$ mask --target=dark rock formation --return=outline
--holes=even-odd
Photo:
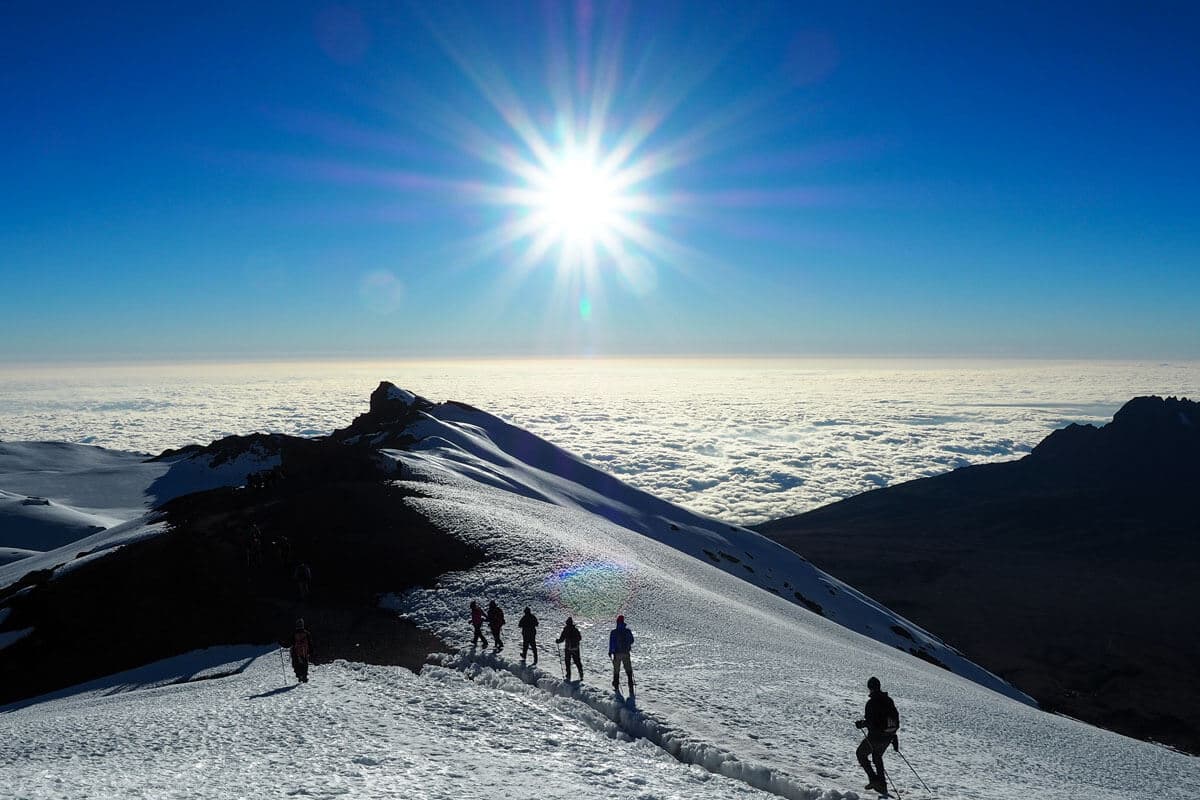
[[[435,407],[431,402],[419,396],[399,388],[384,380],[371,394],[368,412],[355,418],[351,425],[332,434],[331,439],[346,442],[357,442],[369,436],[376,447],[405,447],[413,440],[405,434],[405,429],[423,413]]]
[[[187,652],[219,644],[271,643],[287,636],[296,617],[305,617],[315,638],[317,663],[337,658],[418,667],[430,651],[444,648],[437,639],[378,607],[378,595],[434,583],[441,573],[473,567],[483,557],[478,550],[433,527],[403,501],[404,491],[389,483],[372,451],[364,447],[286,437],[271,437],[286,465],[280,479],[255,488],[223,488],[178,497],[159,509],[171,526],[168,533],[131,545],[65,572],[38,571],[0,593],[0,607],[11,611],[0,623],[0,630],[34,629],[32,633],[7,647],[0,659],[0,705]],[[301,599],[293,572],[301,561],[311,568],[311,594]],[[261,553],[250,546],[253,530],[261,530]]]

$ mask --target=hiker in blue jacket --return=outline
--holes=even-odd
[[[634,694],[634,684],[630,654],[634,639],[633,631],[626,626],[624,616],[622,615],[617,618],[615,629],[610,632],[609,643],[609,652],[613,665],[613,688],[619,692],[619,678],[620,668],[623,663],[627,676],[630,695]]]

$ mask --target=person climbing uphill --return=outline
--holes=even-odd
[[[575,625],[572,618],[568,617],[560,635],[555,643],[565,643],[565,680],[571,682],[571,663],[574,662],[578,668],[579,680],[583,680],[583,669],[580,656],[581,633]]]
[[[860,729],[866,728],[867,734],[856,750],[857,759],[868,776],[869,781],[865,788],[887,795],[886,775],[882,757],[889,743],[898,750],[897,732],[899,727],[899,714],[894,703],[887,693],[882,691],[878,677],[871,677],[867,684],[870,694],[865,707],[864,718],[855,722],[855,726]]]
[[[286,647],[290,649],[292,664],[297,679],[302,683],[308,683],[308,670],[313,651],[312,638],[302,618],[296,620],[290,643],[286,641],[281,642],[281,646]]]
[[[503,649],[503,643],[500,636],[501,628],[506,624],[504,615],[502,610],[494,601],[490,601],[487,613],[487,618],[494,642],[493,644],[494,650],[498,650]]]
[[[538,650],[536,642],[536,632],[538,620],[529,607],[525,607],[524,614],[518,623],[522,633],[522,644],[521,657],[523,661],[527,658],[527,651],[532,648],[533,654],[533,662],[535,666],[538,662]]]
[[[472,600],[470,605],[471,621],[474,631],[474,635],[472,643],[473,648],[477,642],[482,642],[484,647],[488,647],[489,643],[486,637],[482,632],[482,625],[485,618],[483,610],[476,601]]]
[[[631,662],[631,650],[634,640],[634,636],[632,630],[626,627],[624,615],[617,616],[616,627],[610,632],[609,641],[609,654],[613,664],[613,689],[619,692],[619,673],[623,663],[627,677],[629,692],[632,696],[634,692],[634,683]]]
[[[311,583],[312,573],[310,567],[305,563],[299,563],[294,571],[293,575],[299,599],[304,600],[309,596]]]

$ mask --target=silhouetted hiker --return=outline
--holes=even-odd
[[[306,599],[309,595],[311,579],[311,571],[306,563],[299,563],[294,571],[293,578],[296,583],[298,594],[300,599]]]
[[[565,643],[565,679],[569,682],[571,678],[571,667],[572,659],[577,666],[579,674],[579,680],[583,680],[583,669],[580,657],[580,651],[581,633],[575,625],[572,618],[568,617],[561,633],[555,643]]]
[[[503,612],[498,605],[494,601],[490,601],[487,613],[487,617],[490,629],[494,640],[493,645],[494,649],[498,650],[503,648],[503,643],[500,636],[501,628],[506,624]]]
[[[533,654],[533,662],[536,666],[538,662],[538,650],[536,642],[536,631],[538,624],[538,620],[529,607],[525,607],[524,614],[519,622],[519,626],[522,632],[522,660],[526,659],[528,650],[532,648]]]
[[[248,539],[246,548],[247,564],[248,568],[253,569],[257,568],[261,565],[262,559],[262,542],[261,533],[257,525],[252,525]]]
[[[303,619],[297,619],[295,625],[290,642],[281,642],[281,645],[290,649],[292,665],[297,678],[300,682],[308,683],[308,669],[313,650],[311,636],[306,627]]]
[[[856,753],[858,761],[868,776],[869,782],[865,788],[887,794],[886,776],[882,756],[890,743],[898,750],[897,732],[899,727],[899,714],[894,703],[887,693],[881,691],[881,685],[878,677],[871,677],[867,684],[870,695],[865,707],[864,718],[855,722],[855,726],[860,729],[866,728],[867,732],[865,737],[858,747]]]
[[[290,540],[284,535],[280,535],[275,543],[277,548],[279,557],[282,564],[286,567],[290,566],[292,552]]]
[[[471,616],[471,620],[474,630],[474,635],[472,643],[472,648],[481,640],[485,649],[489,643],[486,637],[482,632],[482,626],[484,619],[484,612],[476,601],[472,600],[470,606]]]
[[[622,663],[626,672],[630,694],[634,693],[634,683],[631,662],[631,650],[634,640],[634,636],[632,630],[626,627],[624,616],[618,615],[615,628],[610,632],[609,643],[609,654],[613,664],[613,688],[619,692],[619,673]]]

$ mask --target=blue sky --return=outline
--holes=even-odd
[[[0,360],[725,354],[1200,358],[1200,12],[1194,4],[967,4],[491,3],[197,4],[192,6],[6,3],[0,34]]]

